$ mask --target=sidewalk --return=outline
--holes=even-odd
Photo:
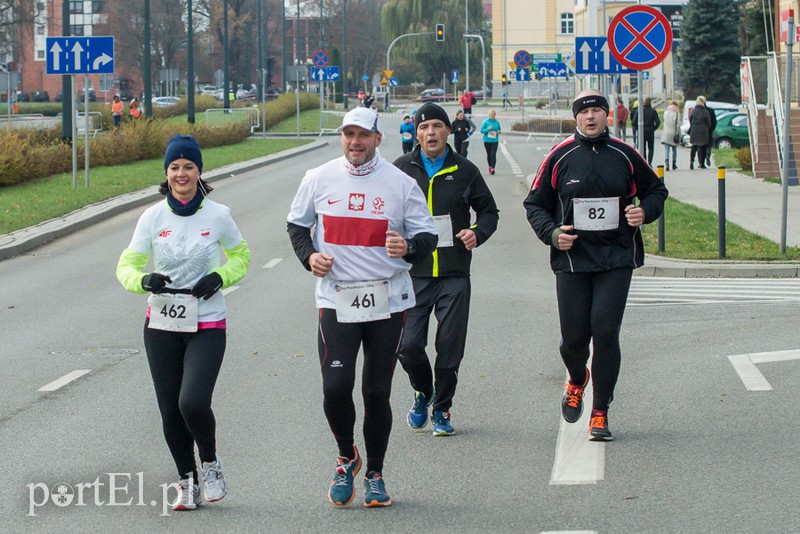
[[[0,235],[0,261],[25,253],[48,242],[64,236],[128,210],[154,202],[163,196],[158,191],[158,184],[146,189],[126,194],[87,206],[61,217],[7,234]],[[317,141],[306,145],[244,162],[225,166],[202,174],[205,180],[212,182],[239,174],[318,149],[327,145],[329,141]]]
[[[781,242],[781,213],[782,191],[781,185],[758,180],[728,169],[725,181],[725,206],[726,220],[777,243]],[[723,276],[740,277],[800,277],[800,263],[734,262],[723,260],[679,260],[648,255],[644,266],[636,271],[637,275],[709,277]],[[709,211],[718,213],[718,182],[717,167],[689,170],[689,149],[680,148],[677,171],[667,171],[664,178],[670,197]],[[798,209],[800,205],[800,186],[789,187],[786,245],[791,246],[800,246],[800,229]],[[653,164],[660,164],[663,157],[663,147],[657,142]],[[666,251],[669,251],[669,234],[665,238]],[[716,236],[717,227],[708,229]]]

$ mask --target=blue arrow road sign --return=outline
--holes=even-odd
[[[606,37],[576,37],[575,42],[575,70],[576,74],[602,74],[635,73],[635,70],[629,69],[621,64],[614,58],[609,49]]]
[[[399,85],[399,79],[395,77],[391,77],[390,79],[389,77],[389,85],[393,87],[395,87]]]
[[[514,71],[515,75],[517,81],[530,81],[530,70],[523,68],[518,68]]]
[[[327,81],[335,82],[340,80],[340,70],[339,66],[325,66],[326,71],[326,75]]]
[[[369,79],[369,77],[366,73],[362,75],[362,81],[367,82]]]
[[[562,62],[552,62],[548,63],[538,63],[538,73],[540,77],[549,77],[566,76],[567,72],[566,65]]]
[[[77,74],[114,74],[114,38],[109,36],[101,37],[46,37],[46,74],[70,75]]]
[[[339,66],[316,67],[312,66],[310,69],[310,77],[312,81],[319,82],[330,81],[335,82],[340,80],[340,70]]]

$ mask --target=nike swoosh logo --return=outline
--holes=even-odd
[[[329,205],[335,204],[342,201],[342,199],[336,200],[332,200],[328,199],[328,201],[327,201]]]

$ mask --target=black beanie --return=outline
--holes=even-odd
[[[446,111],[440,106],[434,103],[428,102],[418,109],[414,117],[415,128],[418,128],[421,123],[431,120],[438,119],[442,121],[450,130],[451,126],[451,123]]]
[[[165,171],[171,163],[177,159],[186,159],[192,161],[202,173],[203,163],[201,149],[196,139],[190,135],[185,135],[175,134],[168,142],[165,153],[164,162],[164,167]]]

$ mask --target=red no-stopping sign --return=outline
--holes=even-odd
[[[608,46],[613,57],[623,65],[629,68],[637,70],[644,70],[654,67],[664,60],[671,50],[673,38],[670,24],[665,15],[656,9],[645,5],[634,5],[626,8],[619,12],[611,21],[608,32]]]

